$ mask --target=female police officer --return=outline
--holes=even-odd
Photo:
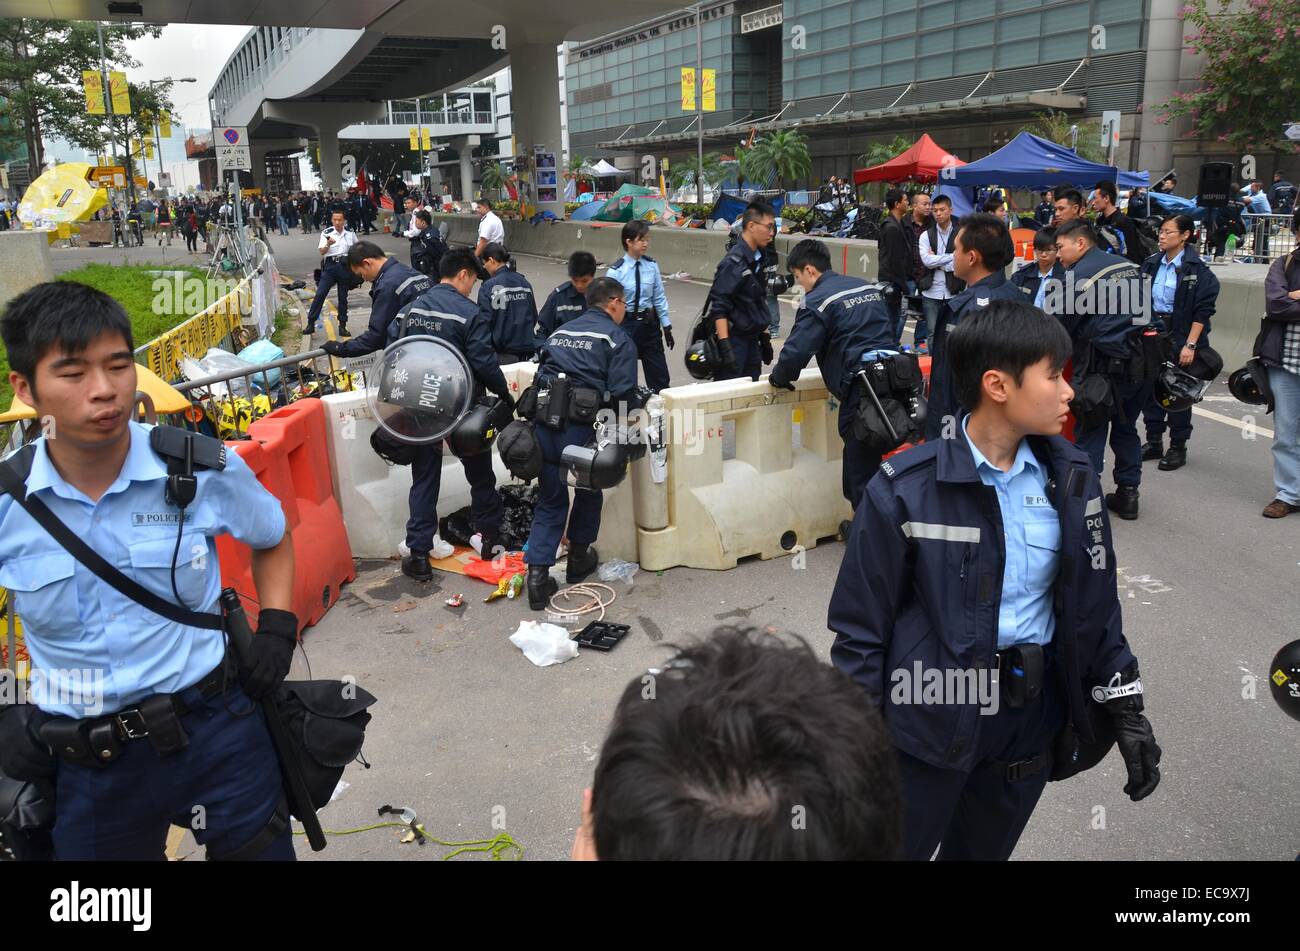
[[[1220,286],[1218,279],[1189,242],[1195,230],[1194,222],[1186,215],[1169,215],[1161,222],[1158,237],[1160,252],[1143,261],[1142,274],[1152,280],[1152,309],[1168,331],[1170,352],[1178,365],[1187,368],[1195,358],[1197,350],[1207,347],[1211,316],[1215,311]],[[1192,408],[1167,412],[1152,396],[1143,411],[1147,439],[1142,452],[1143,462],[1159,459],[1158,468],[1164,471],[1176,470],[1186,464],[1186,445],[1192,431]],[[1171,444],[1167,453],[1162,446],[1167,415],[1171,432]]]

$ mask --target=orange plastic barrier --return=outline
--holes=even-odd
[[[355,567],[340,508],[334,496],[327,453],[324,407],[318,399],[303,399],[273,412],[250,425],[249,440],[226,443],[245,460],[260,482],[280,500],[294,541],[295,571],[292,607],[302,630],[318,622],[339,597],[341,585],[355,579]],[[252,581],[251,549],[227,535],[217,538],[223,586],[233,587],[243,596],[250,623],[255,625],[258,605],[250,600],[255,591]]]

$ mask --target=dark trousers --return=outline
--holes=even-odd
[[[102,769],[58,762],[56,784],[56,822],[53,835],[58,860],[91,861],[98,860],[163,861],[169,825],[191,828],[196,840],[219,856],[244,846],[268,824],[282,796],[281,773],[260,708],[235,684],[224,694],[205,699],[192,687],[184,699],[195,708],[181,720],[190,742],[185,749],[161,759],[147,738],[127,742],[120,757]],[[294,861],[291,836],[287,829],[257,859]]]
[[[713,376],[714,380],[738,379],[748,377],[754,381],[758,380],[762,368],[759,340],[757,336],[740,336],[733,333],[730,337],[732,352],[738,368],[736,373],[721,369]]]
[[[1154,442],[1162,440],[1167,420],[1172,442],[1185,444],[1190,438],[1193,429],[1191,408],[1179,411],[1168,412],[1151,397],[1144,409],[1143,414],[1147,441]]]
[[[1141,453],[1141,440],[1137,432],[1138,416],[1151,399],[1153,383],[1133,384],[1122,378],[1112,378],[1115,403],[1115,411],[1107,422],[1086,431],[1076,431],[1075,443],[1088,454],[1099,475],[1104,472],[1104,460],[1107,437],[1115,456],[1113,476],[1116,485],[1136,487],[1140,485],[1142,472]]]
[[[860,381],[855,380],[846,399],[840,403],[838,418],[838,429],[844,444],[842,463],[842,493],[856,512],[867,484],[875,474],[882,460],[882,455],[869,450],[864,443],[854,436],[852,425],[862,393]]]
[[[408,497],[410,513],[406,528],[406,544],[412,552],[431,550],[439,521],[437,509],[443,460],[441,443],[420,447],[412,466],[412,485]],[[497,490],[491,451],[460,459],[471,489],[471,516],[475,528],[481,533],[498,532],[504,517],[504,507]]]
[[[669,374],[660,326],[656,317],[649,315],[626,319],[622,325],[632,338],[636,346],[644,371],[646,386],[655,393],[669,386]]]
[[[555,563],[557,550],[566,530],[570,544],[589,545],[595,541],[599,532],[603,495],[599,490],[577,489],[574,494],[571,514],[565,467],[560,464],[562,450],[568,446],[585,446],[593,440],[592,426],[569,423],[566,429],[559,431],[539,425],[534,429],[545,461],[539,479],[539,493],[524,560],[530,565],[550,566]]]
[[[1054,664],[1047,664],[1044,689],[1037,700],[1017,710],[1008,707],[1003,696],[996,714],[979,717],[975,768],[967,772],[936,767],[904,753],[899,752],[904,806],[904,858],[927,862],[939,847],[939,860],[1006,860],[1011,854],[1046,785],[1050,770],[1045,769],[1014,782],[1007,779],[1007,765],[1051,750],[1066,718],[1064,701],[1054,673]]]
[[[333,259],[327,259],[321,266],[321,279],[317,286],[316,293],[307,315],[307,331],[310,332],[314,329],[324,303],[331,289],[338,286],[338,320],[341,331],[347,324],[347,303],[348,287],[352,280],[352,276],[345,265],[335,263]]]
[[[895,343],[901,345],[902,338],[905,330],[906,312],[905,300],[901,292],[894,291],[898,295],[891,304],[892,295],[885,295],[886,306],[889,308],[893,325],[893,332]]]
[[[184,234],[186,246],[189,252],[197,253],[197,246],[198,232],[194,230],[186,230]]]

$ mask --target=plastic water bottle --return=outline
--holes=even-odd
[[[1225,247],[1227,255],[1231,256],[1235,251],[1239,240],[1235,234],[1230,234],[1227,238]]]

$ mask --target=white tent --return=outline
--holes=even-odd
[[[634,174],[634,170],[628,169],[620,169],[603,159],[594,166],[588,166],[584,168],[587,173],[597,177],[630,175]]]

